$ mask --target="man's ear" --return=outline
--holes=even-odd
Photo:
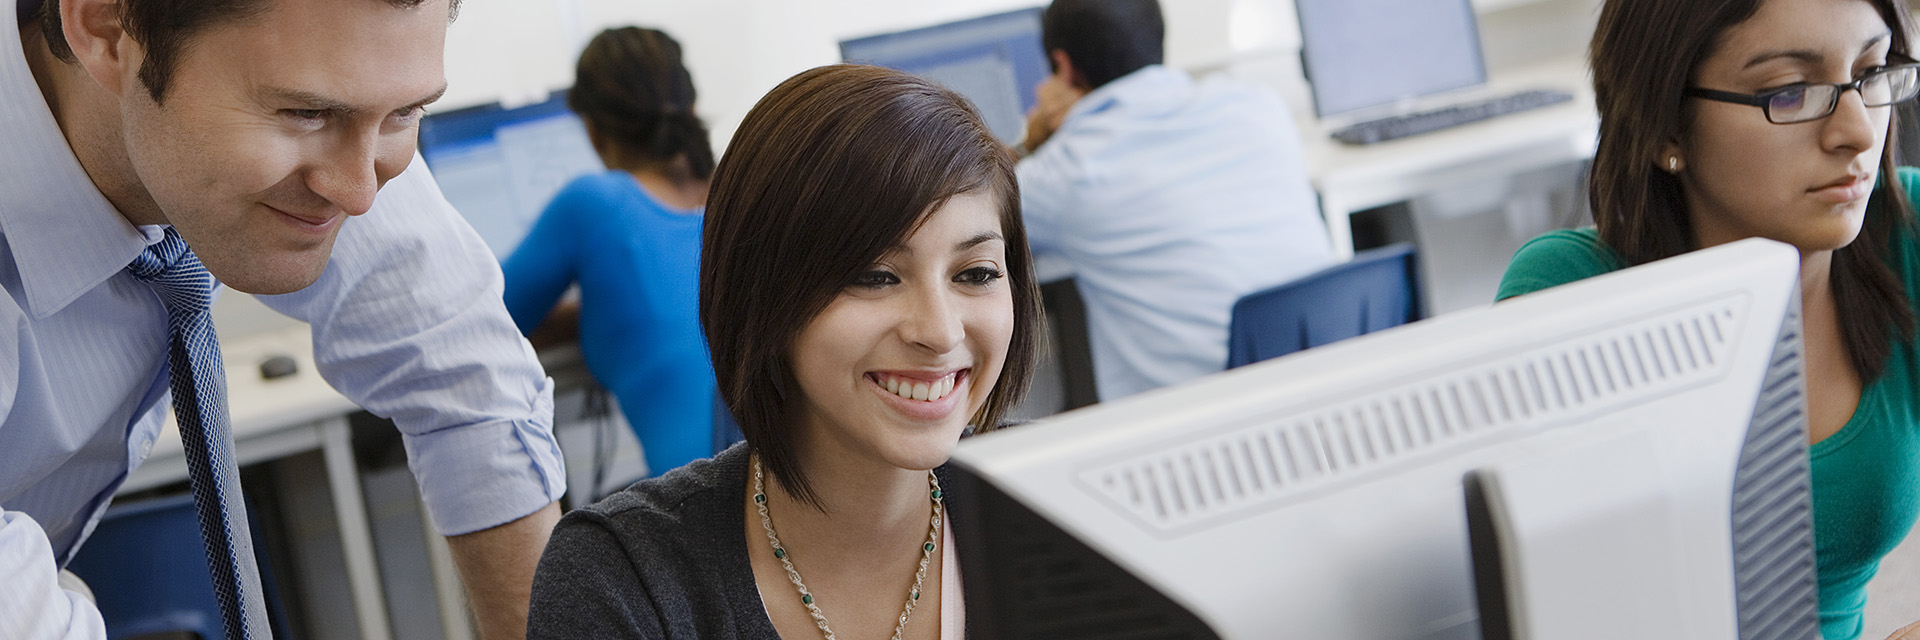
[[[1092,90],[1084,78],[1074,66],[1064,50],[1055,49],[1048,52],[1054,67],[1055,72],[1069,86],[1085,91]]]
[[[64,37],[81,67],[99,84],[118,97],[137,79],[137,72],[144,58],[144,49],[131,38],[121,24],[119,0],[59,0],[58,5]]]

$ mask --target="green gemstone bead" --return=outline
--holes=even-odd
[[[803,604],[809,604],[809,605],[813,603],[813,599],[811,595],[803,594],[802,599]]]
[[[920,599],[920,591],[916,589],[912,592],[911,596],[914,601]]]
[[[931,493],[931,497],[936,500],[941,499],[943,495],[942,491],[938,489],[934,489]]]
[[[932,552],[935,547],[934,543],[929,542],[924,545],[924,549],[928,552]]]
[[[755,494],[754,501],[759,504],[763,504],[766,502],[766,498],[764,494]]]
[[[777,548],[773,551],[777,559],[785,559],[786,553],[783,549]]]

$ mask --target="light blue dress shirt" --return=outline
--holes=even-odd
[[[0,14],[0,189],[0,338],[0,638],[103,637],[98,611],[55,585],[56,568],[70,559],[127,475],[147,456],[164,423],[169,391],[165,371],[167,313],[156,294],[124,269],[159,233],[160,227],[135,228],[108,203],[71,153],[24,61],[14,13]],[[552,430],[551,383],[501,303],[502,275],[485,244],[447,203],[417,155],[409,169],[383,187],[370,213],[345,221],[325,271],[315,284],[297,293],[260,297],[269,307],[312,324],[316,363],[322,376],[346,397],[398,425],[430,519],[439,533],[454,535],[490,528],[529,515],[564,493],[564,470]]]
[[[1300,139],[1286,105],[1267,91],[1218,79],[1198,82],[1180,71],[1153,64],[1089,92],[1071,108],[1058,132],[1017,166],[1028,238],[1046,280],[1073,276],[1085,301],[1097,390],[1101,400],[1111,400],[1221,371],[1227,359],[1227,328],[1232,305],[1245,294],[1305,275],[1333,263],[1330,241],[1302,157]]]

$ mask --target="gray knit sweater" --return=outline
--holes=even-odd
[[[750,469],[746,443],[739,443],[708,460],[699,460],[657,478],[645,480],[590,506],[568,513],[555,528],[537,569],[533,585],[527,638],[531,640],[590,638],[634,638],[674,640],[778,639],[778,635],[768,618],[752,574],[745,536],[745,483]],[[943,484],[949,484],[950,475],[945,467],[936,470]]]
[[[539,564],[533,585],[527,637],[531,640],[590,638],[634,638],[679,640],[758,639],[779,637],[767,616],[752,575],[744,533],[744,489],[749,459],[743,442],[708,460],[699,460],[660,477],[645,480],[592,505],[566,514],[556,527]]]

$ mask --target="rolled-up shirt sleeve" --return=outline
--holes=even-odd
[[[417,154],[411,166],[382,189],[371,212],[345,222],[320,280],[300,292],[259,298],[271,308],[311,324],[318,371],[333,387],[371,413],[394,420],[400,431],[433,526],[443,535],[457,535],[494,527],[524,517],[558,498],[565,490],[565,471],[552,430],[552,383],[503,306],[501,267],[482,240],[443,197]]]
[[[45,532],[32,518],[21,512],[0,510],[0,578],[0,627],[0,638],[59,640],[103,640],[107,637],[102,616],[92,602],[79,594],[62,589],[58,582],[58,570]]]

